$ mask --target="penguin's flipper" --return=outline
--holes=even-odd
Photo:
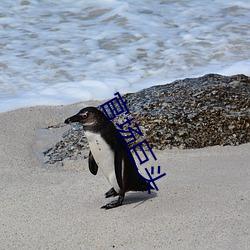
[[[118,195],[118,194],[113,187],[109,190],[109,191],[105,193],[105,197],[108,198],[113,196],[114,197]]]
[[[113,201],[101,207],[101,209],[109,209],[117,207],[122,205],[124,198],[124,197],[119,195],[118,200]]]
[[[96,175],[98,170],[98,165],[97,165],[93,156],[90,150],[89,155],[89,160],[88,158],[89,168],[90,172],[94,175]]]

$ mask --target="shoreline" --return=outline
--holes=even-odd
[[[88,172],[87,159],[74,161],[70,160],[65,160],[63,165],[44,165],[37,157],[43,149],[53,145],[67,128],[49,131],[46,137],[38,133],[47,126],[60,123],[84,106],[97,105],[101,103],[94,101],[65,106],[45,106],[20,109],[0,114],[1,137],[0,164],[1,210],[0,249],[109,249],[113,248],[124,249],[153,249],[247,249],[250,243],[249,224],[250,199],[249,195],[250,185],[249,181],[250,143],[233,146],[216,146],[199,149],[177,149],[153,150],[157,158],[157,163],[167,175],[156,182],[160,191],[154,191],[150,194],[131,192],[125,195],[124,206],[106,211],[99,208],[107,202],[103,195],[110,187],[100,171],[95,177]]]

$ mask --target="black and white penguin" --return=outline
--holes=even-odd
[[[108,120],[104,113],[93,107],[86,107],[75,115],[65,120],[67,124],[75,122],[81,123],[89,144],[90,149],[89,158],[89,166],[90,172],[95,176],[97,173],[99,167],[113,188],[105,193],[106,198],[119,195],[118,200],[113,201],[101,207],[107,209],[113,208],[122,205],[126,191],[144,191],[148,190],[148,183],[143,179],[139,175],[129,156],[130,152],[126,152],[127,147],[123,138],[118,137],[119,133],[112,122]],[[122,139],[123,145],[121,142]]]

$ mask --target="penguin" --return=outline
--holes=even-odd
[[[84,132],[89,144],[90,149],[88,161],[89,169],[92,174],[96,176],[99,167],[112,187],[109,191],[105,193],[105,198],[118,196],[118,199],[111,202],[101,207],[101,208],[108,209],[114,208],[122,205],[125,197],[125,193],[129,191],[144,191],[148,190],[148,183],[139,175],[137,170],[132,161],[133,157],[131,153],[127,151],[128,146],[114,125],[106,116],[103,112],[94,107],[86,107],[81,110],[75,115],[66,119],[64,123],[68,124],[76,122],[80,123],[83,127]]]

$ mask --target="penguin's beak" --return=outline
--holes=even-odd
[[[76,122],[80,122],[81,118],[78,114],[77,114],[73,116],[68,118],[63,122],[67,124],[68,124]]]

